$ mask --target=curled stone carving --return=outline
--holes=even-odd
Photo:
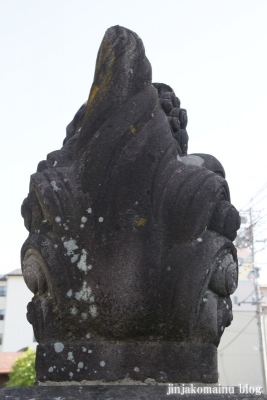
[[[238,212],[232,205],[223,167],[217,159],[207,154],[188,154],[187,114],[170,86],[151,82],[151,68],[140,37],[119,25],[107,30],[98,53],[94,80],[88,100],[78,111],[69,125],[62,149],[49,154],[46,161],[40,161],[36,173],[31,176],[29,195],[23,202],[22,213],[29,236],[22,248],[22,268],[25,281],[34,296],[28,307],[27,318],[32,325],[38,343],[36,366],[38,382],[60,381],[133,382],[217,382],[216,354],[221,335],[232,319],[230,294],[235,290],[237,283],[237,264],[236,251],[232,243],[240,224]]]

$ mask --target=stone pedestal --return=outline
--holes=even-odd
[[[91,381],[115,383],[127,379],[139,382],[153,381],[161,384],[171,382],[191,382],[196,381],[204,383],[214,383],[218,382],[217,365],[217,347],[210,344],[188,344],[180,345],[173,342],[154,341],[138,342],[93,341],[92,343],[53,343],[38,345],[36,361],[36,381],[41,382],[64,382],[78,382],[87,381],[89,385]]]

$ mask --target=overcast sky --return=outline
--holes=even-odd
[[[60,148],[65,135],[65,128],[83,102],[87,99],[92,82],[97,51],[107,28],[119,24],[136,32],[144,42],[147,56],[152,65],[153,81],[170,84],[181,101],[181,106],[188,111],[189,152],[210,153],[219,159],[225,167],[233,204],[240,210],[267,181],[266,169],[267,165],[266,147],[267,73],[267,0],[172,0],[164,1],[137,0],[133,1],[123,0],[1,0],[0,30],[1,52],[0,74],[1,80],[0,100],[1,104],[0,163],[1,184],[0,233],[1,252],[0,273],[6,273],[20,267],[20,248],[27,236],[20,213],[20,205],[27,195],[30,175],[35,172],[39,161],[46,158],[47,153]],[[265,200],[256,205],[265,215]],[[267,235],[266,229],[259,238],[263,240]],[[261,197],[265,196],[267,191],[263,191]]]

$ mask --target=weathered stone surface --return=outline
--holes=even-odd
[[[67,128],[67,135],[62,149],[49,154],[46,161],[39,162],[37,173],[32,175],[29,194],[22,206],[22,212],[29,235],[22,248],[22,267],[24,278],[34,297],[28,307],[28,319],[40,344],[37,353],[37,380],[43,382],[50,380],[88,381],[98,379],[112,382],[129,377],[143,381],[149,378],[156,381],[217,382],[216,347],[225,328],[230,324],[232,317],[230,295],[235,290],[237,283],[236,251],[232,243],[240,223],[238,213],[230,202],[229,190],[222,165],[214,157],[204,154],[187,155],[188,142],[186,110],[180,108],[180,102],[169,85],[151,82],[151,66],[146,57],[142,42],[136,34],[117,25],[106,32],[98,54],[94,80],[88,100],[79,110]]]
[[[166,395],[169,391],[168,387],[164,386],[90,386],[47,386],[45,387],[26,387],[2,389],[0,392],[0,400],[74,400],[147,400],[180,399],[186,398],[188,400],[204,400],[208,399],[213,400],[238,400],[255,399],[262,400],[267,399],[266,395],[247,394],[241,393],[238,387],[234,388],[232,386],[230,393],[224,394],[174,394]]]
[[[177,382],[187,382],[198,381],[213,382],[217,381],[217,369],[211,370],[210,363],[217,365],[217,349],[215,345],[201,343],[180,345],[170,341],[142,341],[138,342],[114,341],[105,342],[95,341],[85,346],[84,342],[78,343],[64,343],[64,350],[58,354],[52,343],[38,345],[36,364],[37,377],[40,382],[50,382],[55,381],[62,382],[70,380],[75,381],[99,381],[99,385],[106,381],[121,381],[126,378],[134,381],[145,382],[148,378],[160,383]],[[41,370],[45,375],[40,375]]]

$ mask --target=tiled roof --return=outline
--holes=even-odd
[[[11,353],[0,353],[0,374],[8,374],[11,372],[12,366],[17,359],[23,355],[23,352],[13,352]]]
[[[16,269],[12,271],[9,273],[5,275],[7,276],[22,276],[22,272],[21,269]]]

